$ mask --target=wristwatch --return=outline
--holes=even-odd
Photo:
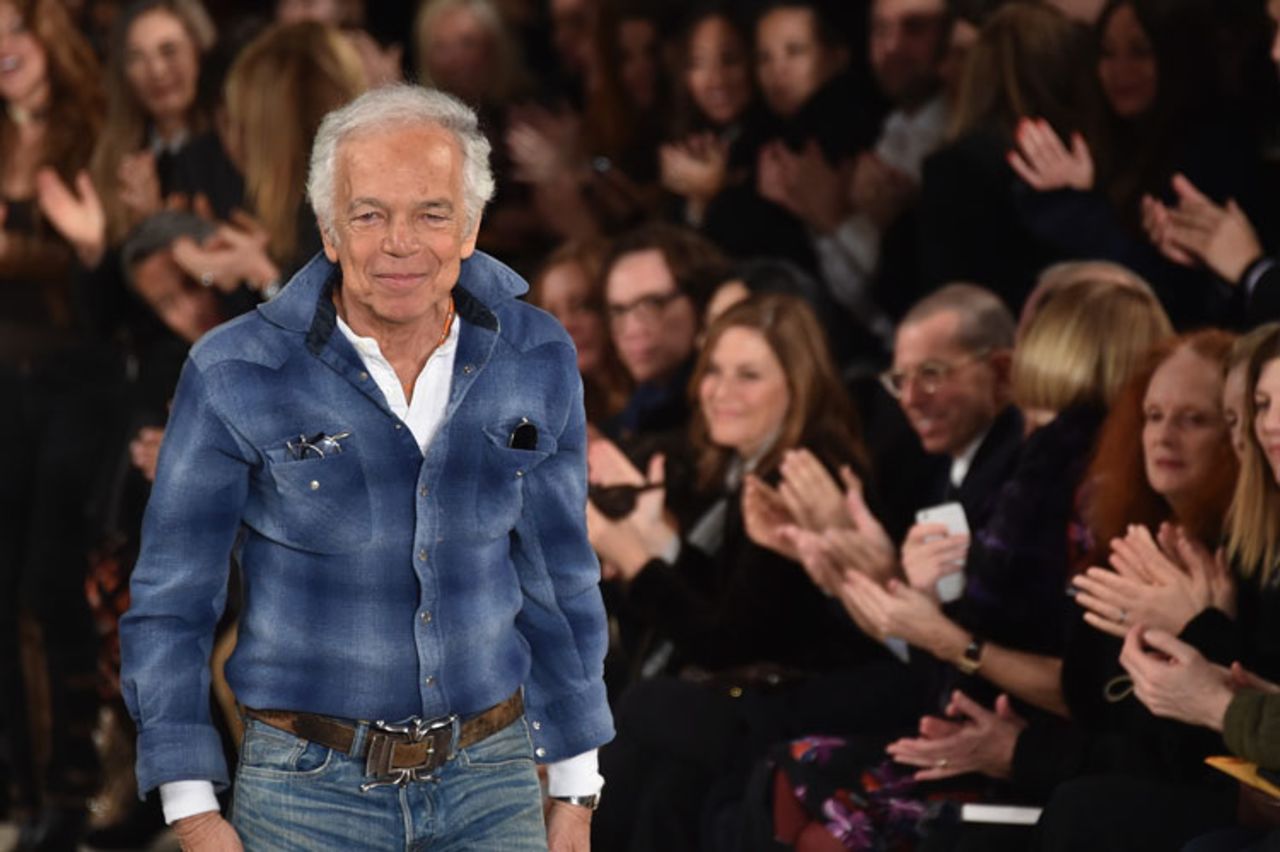
[[[598,807],[600,798],[600,794],[594,794],[582,796],[550,796],[552,800],[586,808],[594,812]]]
[[[956,667],[965,675],[973,675],[980,669],[982,652],[985,644],[984,640],[974,636],[966,647],[961,656],[955,663]]]

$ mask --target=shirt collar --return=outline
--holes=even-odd
[[[982,443],[989,432],[989,428],[982,432],[959,454],[952,458],[950,470],[950,482],[953,487],[959,488],[963,482]]]
[[[341,285],[340,268],[320,252],[295,274],[277,296],[257,308],[266,320],[285,329],[306,333],[310,348],[323,347],[336,327],[336,312],[331,297],[334,287]],[[462,262],[459,280],[453,292],[458,317],[472,324],[495,331],[499,326],[494,312],[501,303],[519,296],[527,291],[528,285],[516,272],[483,252],[478,251]]]

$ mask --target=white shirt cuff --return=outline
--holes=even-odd
[[[565,760],[547,764],[548,796],[582,796],[599,795],[604,785],[604,780],[598,770],[598,750],[592,750]]]
[[[172,824],[180,819],[209,811],[219,812],[220,807],[215,795],[212,781],[177,781],[159,785],[162,808],[166,824]]]

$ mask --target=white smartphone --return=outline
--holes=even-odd
[[[938,523],[946,526],[949,535],[968,535],[970,530],[962,504],[954,501],[919,510],[916,516],[917,523]],[[946,603],[956,600],[963,594],[965,583],[963,568],[963,562],[956,562],[956,570],[942,576],[936,581],[935,590],[940,601]]]

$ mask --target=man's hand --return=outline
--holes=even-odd
[[[590,852],[590,828],[592,812],[589,808],[552,799],[547,814],[547,839],[549,852]]]
[[[902,567],[911,586],[936,598],[936,583],[943,576],[963,569],[969,547],[969,535],[951,535],[946,525],[939,523],[915,524],[909,531],[902,548]]]
[[[209,811],[177,820],[172,826],[184,852],[243,852],[243,845],[231,824],[217,811]]]

